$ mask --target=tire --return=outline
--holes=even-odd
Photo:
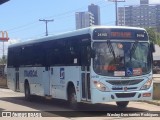
[[[68,100],[70,108],[74,110],[77,110],[78,108],[77,96],[75,91],[74,87],[71,87],[68,92]]]
[[[31,101],[31,97],[32,99],[30,92],[30,88],[28,83],[26,83],[25,86],[25,100],[30,101]]]
[[[116,102],[118,108],[126,108],[129,102],[130,101],[123,101],[119,102]]]

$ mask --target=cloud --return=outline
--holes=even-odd
[[[10,39],[7,44],[9,45],[21,42],[21,40],[19,39]]]

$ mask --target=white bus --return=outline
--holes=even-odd
[[[67,100],[72,108],[76,108],[78,104],[83,102],[91,104],[116,101],[118,107],[126,107],[130,101],[143,100],[151,100],[152,98],[153,87],[152,74],[152,58],[153,60],[152,52],[154,52],[154,44],[149,42],[149,38],[147,33],[143,28],[127,27],[117,27],[99,26],[95,26],[53,36],[46,37],[39,39],[10,45],[8,49],[8,62],[7,71],[8,87],[15,91],[25,92],[25,100],[31,100],[32,96],[35,95],[59,99]]]

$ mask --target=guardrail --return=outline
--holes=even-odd
[[[154,80],[152,81],[156,82],[160,82],[160,74],[153,74],[153,78]]]

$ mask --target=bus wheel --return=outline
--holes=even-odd
[[[116,102],[117,106],[120,108],[126,108],[129,102],[130,101],[122,101],[120,102]]]
[[[75,91],[74,87],[72,87],[69,89],[68,96],[68,101],[71,108],[75,110],[78,108],[77,96]]]
[[[25,98],[28,102],[29,101],[31,100],[30,89],[29,84],[27,82],[25,85]]]

